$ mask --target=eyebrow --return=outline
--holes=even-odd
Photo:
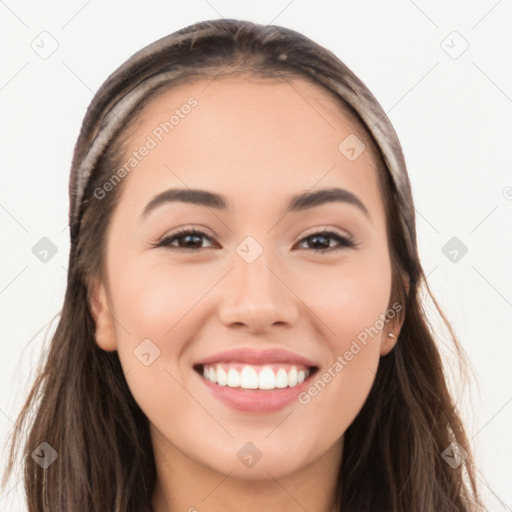
[[[147,204],[142,213],[141,217],[146,218],[151,212],[161,205],[173,202],[191,203],[192,204],[225,211],[231,209],[229,203],[223,195],[200,189],[191,189],[171,188],[157,195]],[[368,210],[359,198],[351,192],[343,188],[335,187],[334,188],[324,189],[312,192],[307,191],[293,196],[287,205],[286,212],[297,212],[302,211],[328,203],[335,202],[341,202],[353,205],[361,211],[371,220]]]

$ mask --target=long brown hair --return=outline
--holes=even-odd
[[[93,191],[104,184],[123,163],[123,152],[137,117],[151,98],[174,85],[229,74],[248,74],[261,78],[297,78],[311,82],[329,93],[373,143],[382,198],[385,206],[393,279],[391,302],[403,304],[403,325],[394,350],[381,359],[374,384],[364,406],[346,431],[339,475],[338,504],[343,512],[391,511],[396,512],[470,512],[482,509],[476,484],[476,471],[465,431],[447,387],[436,334],[426,316],[422,291],[432,299],[450,334],[462,362],[465,357],[450,326],[429,289],[417,252],[413,205],[404,158],[398,138],[381,106],[362,82],[332,53],[295,31],[277,26],[265,26],[241,20],[212,20],[188,26],[144,48],[108,77],[91,102],[75,147],[70,184],[71,245],[66,293],[58,324],[47,353],[12,434],[9,460],[3,480],[4,488],[21,445],[28,511],[135,512],[149,510],[157,475],[147,419],[131,395],[116,352],[102,351],[95,342],[95,326],[90,309],[90,283],[93,276],[103,275],[107,227],[122,187],[122,182],[98,201]],[[58,453],[57,462],[45,468],[33,461],[32,452],[45,441]],[[441,455],[454,441],[468,456],[456,469],[446,462]],[[137,87],[153,79],[154,84],[137,97]],[[78,175],[86,160],[91,175]],[[132,100],[119,109],[119,104],[130,95]],[[28,436],[22,446],[21,432],[26,430]],[[402,275],[408,277],[409,291],[405,287]]]

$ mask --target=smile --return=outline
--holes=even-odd
[[[271,413],[282,409],[295,403],[299,394],[310,385],[311,378],[319,370],[319,366],[313,361],[295,353],[280,349],[260,350],[249,348],[238,348],[209,356],[195,363],[193,367],[200,380],[204,389],[212,396],[230,408],[248,413]]]
[[[283,365],[255,365],[217,364],[212,365],[204,365],[202,369],[202,374],[205,379],[212,383],[222,386],[227,386],[233,388],[269,390],[275,389],[292,388],[302,383],[310,374],[310,368],[301,369],[294,365],[290,367]]]

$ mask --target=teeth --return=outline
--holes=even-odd
[[[276,387],[276,377],[272,369],[268,367],[264,367],[260,372],[259,377],[259,389],[272,389]]]
[[[283,388],[288,387],[288,376],[287,372],[283,369],[282,368],[277,371],[275,379],[275,386],[278,388]]]
[[[227,385],[230,387],[239,387],[240,385],[240,373],[236,370],[234,368],[230,368],[227,375]]]
[[[216,370],[217,376],[217,383],[221,386],[226,386],[227,384],[227,376],[224,370],[219,366],[218,365]]]
[[[288,385],[291,387],[293,387],[297,385],[298,384],[297,377],[298,373],[296,367],[292,367],[288,374]]]
[[[240,375],[240,387],[247,389],[258,389],[259,383],[258,375],[256,371],[253,367],[249,366],[244,366]]]
[[[205,366],[203,369],[203,377],[213,383],[216,383],[221,386],[226,386],[236,388],[269,390],[277,388],[295,387],[303,382],[310,374],[310,370],[297,370],[296,366],[291,367],[288,371],[284,368],[280,368],[275,371],[269,366],[263,366],[258,374],[257,370],[250,365],[245,365],[240,372],[234,367],[227,366],[227,371],[219,364],[214,366]]]

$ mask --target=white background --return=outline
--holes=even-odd
[[[421,259],[432,289],[448,316],[471,362],[476,380],[464,384],[454,376],[454,388],[481,471],[479,482],[490,511],[512,511],[512,435],[512,324],[512,152],[512,0],[458,1],[305,1],[299,0],[240,2],[219,0],[119,2],[84,1],[50,2],[0,0],[0,37],[2,57],[0,68],[0,221],[2,248],[0,255],[0,442],[9,434],[33,376],[43,343],[57,323],[50,323],[61,308],[65,290],[68,249],[68,176],[73,149],[86,108],[93,95],[109,74],[137,50],[159,38],[196,21],[220,18],[241,18],[265,24],[272,23],[295,29],[331,50],[363,80],[388,113],[401,141],[409,170],[417,213],[417,226]],[[24,510],[20,480],[16,478],[0,496],[0,510]],[[45,235],[57,246],[58,253],[45,264],[33,255],[32,247]],[[440,250],[455,235],[469,248],[467,254],[454,264]],[[32,49],[42,38],[45,30],[59,45],[53,54],[44,60]],[[469,45],[465,52],[453,59],[463,48],[463,37]],[[456,365],[445,350],[448,365]]]

